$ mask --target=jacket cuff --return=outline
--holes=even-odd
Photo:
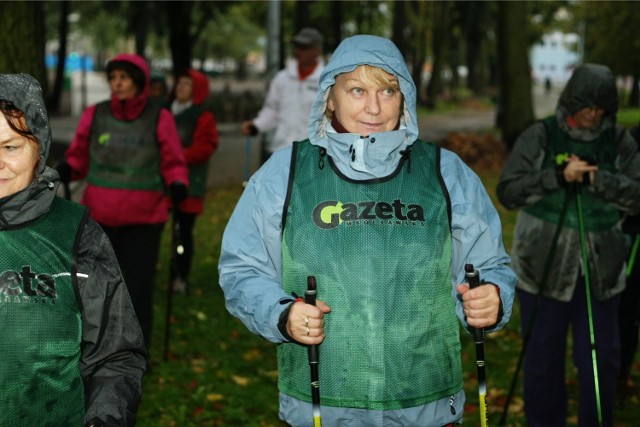
[[[281,312],[277,326],[278,329],[287,342],[291,342],[295,340],[288,334],[286,326],[287,324],[291,307],[295,301],[291,300],[289,301],[282,301],[281,303],[289,302],[289,305]]]

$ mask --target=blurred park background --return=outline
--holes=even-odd
[[[240,121],[253,117],[261,105],[270,79],[291,55],[291,38],[301,27],[314,26],[324,34],[326,59],[343,38],[362,32],[391,38],[404,54],[419,90],[420,136],[456,151],[482,178],[503,220],[505,245],[509,248],[516,213],[503,209],[495,199],[494,190],[505,157],[519,132],[531,123],[553,112],[558,97],[576,65],[591,61],[609,66],[617,77],[621,107],[617,121],[630,128],[640,122],[638,82],[640,75],[640,8],[635,1],[321,1],[251,1],[4,1],[0,15],[0,73],[25,72],[34,75],[45,88],[54,141],[50,163],[54,165],[72,139],[82,109],[110,96],[104,72],[106,61],[120,52],[135,52],[147,58],[152,68],[163,73],[171,85],[174,71],[190,66],[208,74],[212,92],[207,104],[219,121],[220,147],[212,159],[205,213],[196,224],[196,248],[191,296],[176,295],[171,323],[170,360],[162,359],[169,258],[169,232],[165,230],[154,309],[156,316],[151,355],[151,370],[146,379],[138,426],[278,426],[275,346],[253,335],[227,313],[217,281],[217,266],[222,230],[241,192],[245,171],[259,167],[259,138],[246,139],[239,132]],[[518,308],[506,330],[489,336],[486,352],[491,424],[499,418],[520,349]],[[463,333],[463,357],[468,401],[464,425],[477,425],[477,395],[473,342]],[[635,426],[640,416],[637,386],[626,401],[620,401],[616,426]],[[507,425],[524,426],[520,388],[511,407]],[[569,375],[572,412],[568,425],[576,425],[575,376]],[[640,382],[639,363],[632,372],[633,381]],[[573,370],[568,353],[568,373]]]

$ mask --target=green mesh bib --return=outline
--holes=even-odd
[[[81,426],[84,411],[84,388],[79,365],[82,329],[80,312],[72,279],[75,274],[75,264],[73,260],[74,246],[79,227],[85,216],[86,209],[56,197],[49,212],[26,227],[0,231],[0,244],[3,249],[0,253],[0,353],[3,359],[0,365],[0,426]]]
[[[182,147],[187,148],[191,146],[193,141],[192,138],[199,118],[203,110],[200,106],[193,105],[179,114],[174,116],[181,141]],[[209,166],[209,161],[201,164],[192,164],[188,165],[189,173],[189,196],[203,197],[205,193],[207,177]]]
[[[142,190],[163,191],[163,186],[160,169],[160,155],[156,135],[156,130],[161,106],[149,103],[139,117],[131,121],[117,120],[111,112],[108,100],[97,105],[92,124],[90,142],[90,166],[88,180],[91,184],[104,187],[134,190]]]
[[[341,176],[327,163],[323,169],[319,168],[319,148],[305,141],[294,145],[289,191],[282,245],[283,267],[283,286],[287,292],[304,293],[307,275],[316,275],[319,299],[326,301],[333,311],[325,317],[326,338],[320,347],[320,387],[323,405],[384,410],[418,406],[453,394],[462,388],[459,330],[451,286],[450,202],[439,172],[439,149],[434,145],[418,141],[412,147],[410,173],[404,161],[389,179],[364,182],[352,182]],[[279,391],[310,403],[310,378],[306,348],[295,344],[285,344],[278,347]]]
[[[567,156],[573,153],[583,159],[593,159],[600,170],[616,171],[614,165],[616,156],[614,128],[605,131],[595,140],[587,142],[573,140],[560,129],[555,116],[551,116],[544,120],[544,124],[547,130],[548,143],[541,169],[555,168],[557,163],[562,163]],[[585,230],[590,231],[599,231],[609,229],[619,221],[620,216],[617,210],[601,198],[595,196],[588,191],[582,191],[583,201],[582,205],[585,222]],[[546,195],[539,201],[524,209],[524,211],[545,221],[556,224],[559,220],[565,197],[565,189],[559,189]],[[578,230],[578,218],[575,198],[571,198],[568,205],[563,225]]]

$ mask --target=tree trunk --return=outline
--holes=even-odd
[[[433,61],[431,75],[426,92],[426,106],[431,109],[435,108],[437,98],[440,94],[442,90],[442,78],[441,74],[445,64],[448,48],[449,38],[448,19],[451,6],[448,2],[433,2],[433,28],[432,41]]]
[[[312,1],[295,1],[294,14],[295,17],[294,22],[294,34],[297,34],[302,28],[310,26],[309,6]]]
[[[190,31],[191,29],[191,14],[193,6],[193,1],[168,1],[164,3],[167,14],[167,21],[169,24],[169,44],[172,57],[174,74],[180,71],[191,67],[192,57],[192,39]]]
[[[429,14],[428,3],[418,0],[414,0],[409,3],[409,14],[412,18],[407,20],[411,23],[413,30],[411,38],[413,58],[412,59],[413,66],[411,70],[413,79],[417,89],[417,100],[419,104],[426,105],[426,85],[423,81],[423,67],[427,60],[428,43],[431,18]]]
[[[32,2],[17,1],[2,3],[2,13],[0,13],[0,45],[2,53],[0,57],[0,73],[28,73],[39,81],[45,94],[47,93],[47,83],[45,67],[45,40],[43,2]]]
[[[392,40],[406,59],[407,51],[407,45],[405,35],[405,30],[407,27],[407,22],[405,10],[405,2],[397,1],[393,3],[393,7]]]
[[[145,57],[145,53],[148,33],[148,16],[150,8],[148,1],[135,1],[131,3],[133,10],[132,14],[133,18],[133,30],[135,42],[135,46],[136,54]]]
[[[497,40],[498,44],[499,66],[498,125],[502,132],[502,138],[509,148],[512,148],[518,135],[528,126],[534,122],[531,87],[530,68],[528,58],[529,45],[527,39],[527,20],[526,16],[527,2],[511,2],[505,1],[498,4]]]
[[[486,84],[485,74],[482,65],[483,53],[488,22],[484,18],[486,15],[486,9],[490,6],[484,2],[468,2],[466,12],[471,15],[466,17],[464,26],[466,45],[465,60],[468,71],[467,82],[467,87],[475,94],[481,94]]]
[[[342,39],[342,33],[343,11],[343,1],[331,1],[331,15],[333,18],[331,25],[331,33],[329,39],[325,43],[325,52],[330,53],[334,51]]]
[[[53,88],[49,101],[48,109],[52,113],[60,113],[60,105],[64,84],[65,75],[64,73],[67,54],[68,22],[68,16],[70,8],[70,2],[66,0],[61,2],[60,1],[59,15],[58,34],[59,46],[57,54],[57,63]]]

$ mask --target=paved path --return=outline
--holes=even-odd
[[[246,165],[246,150],[249,143],[249,170],[252,174],[259,166],[260,143],[258,137],[251,138],[249,142],[239,131],[240,123],[221,123],[219,127],[220,144],[218,149],[212,158],[208,182],[209,186],[214,186],[241,183],[244,177]],[[481,132],[494,127],[495,109],[469,109],[440,113],[429,113],[422,117],[419,124],[421,138],[425,140],[434,141],[442,140],[449,132]],[[52,159],[60,158],[62,153],[73,137],[79,117],[75,116],[50,117],[54,144],[51,155]],[[560,88],[553,91],[549,96],[545,95],[541,87],[534,87],[533,92],[537,117],[543,117],[554,110]]]

